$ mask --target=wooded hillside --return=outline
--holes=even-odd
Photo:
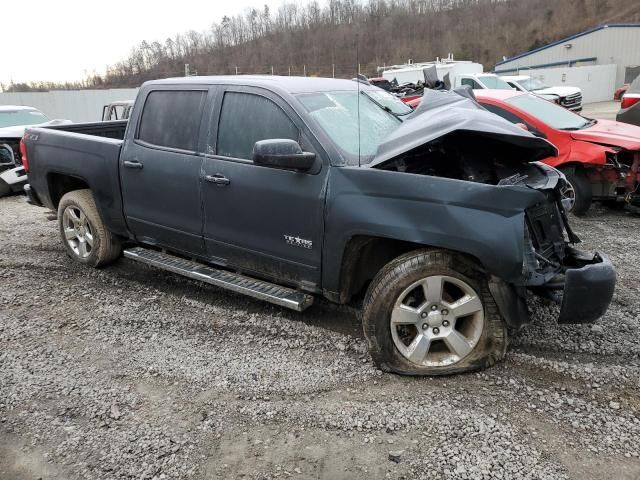
[[[303,4],[283,3],[275,12],[266,7],[246,10],[242,15],[218,19],[208,31],[181,33],[164,41],[143,42],[134,48],[128,58],[108,68],[106,75],[93,76],[78,84],[65,87],[104,88],[137,86],[147,79],[184,75],[186,63],[200,75],[210,74],[255,73],[353,77],[360,62],[361,72],[369,76],[376,75],[376,66],[403,63],[408,60],[425,61],[453,54],[455,58],[481,62],[489,70],[503,57],[526,51],[603,23],[640,23],[640,2],[636,0],[328,0],[324,2],[313,0]],[[43,89],[56,88],[55,84],[10,85],[8,89]]]

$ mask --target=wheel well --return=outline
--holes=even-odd
[[[563,163],[563,164],[556,167],[559,171],[566,170],[572,170],[576,172],[581,171],[585,171],[589,168],[594,166],[586,165],[584,163],[577,161],[569,161],[571,162]]]
[[[82,179],[68,175],[52,173],[47,176],[50,198],[55,208],[57,208],[61,198],[67,193],[75,190],[88,189],[89,185]]]
[[[344,251],[341,269],[339,303],[346,303],[358,295],[363,293],[370,282],[381,269],[392,260],[410,251],[422,249],[437,248],[422,244],[385,238],[366,236],[355,236],[350,239]],[[475,258],[463,253],[481,268],[481,263]]]

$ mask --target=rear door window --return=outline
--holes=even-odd
[[[190,151],[195,151],[197,148],[200,123],[206,98],[207,92],[198,90],[157,90],[149,93],[146,99],[138,131],[137,139],[152,145]]]
[[[217,155],[228,157],[251,160],[254,145],[258,140],[273,139],[288,139],[299,141],[299,130],[284,111],[274,102],[262,96],[248,93],[227,92],[224,96],[218,129],[217,146]]]
[[[475,80],[468,78],[463,78],[461,81],[461,85],[467,85],[471,87],[473,89],[482,89],[482,88]]]

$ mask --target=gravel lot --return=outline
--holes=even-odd
[[[507,361],[485,372],[445,378],[408,378],[385,374],[372,367],[354,310],[321,302],[302,315],[156,270],[123,259],[109,268],[94,271],[75,264],[63,253],[54,221],[47,221],[45,210],[27,205],[23,197],[0,198],[0,479],[223,478],[284,478],[369,479],[373,478],[640,479],[640,217],[617,211],[595,208],[586,219],[572,221],[586,248],[607,252],[617,266],[619,277],[616,297],[607,315],[594,326],[558,326],[552,321],[557,309],[539,302],[531,303],[535,322],[513,336]]]

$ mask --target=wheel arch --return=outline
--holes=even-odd
[[[349,238],[344,248],[340,270],[338,293],[332,299],[341,303],[347,303],[355,296],[365,291],[368,284],[386,264],[404,254],[416,250],[445,250],[462,256],[486,274],[486,270],[478,258],[468,253],[432,245],[369,235],[356,235]]]
[[[47,183],[49,195],[52,205],[56,209],[64,195],[72,191],[86,189],[92,190],[89,184],[84,178],[72,175],[53,172],[47,173]]]
[[[107,227],[111,232],[126,239],[129,235],[124,220],[121,200],[120,199],[120,186],[117,184],[117,190],[111,191],[108,195],[104,195],[105,185],[94,185],[84,177],[77,175],[52,171],[46,174],[47,189],[49,198],[48,207],[57,210],[60,201],[65,194],[73,191],[86,189],[90,190],[95,199],[96,207],[100,216]]]

